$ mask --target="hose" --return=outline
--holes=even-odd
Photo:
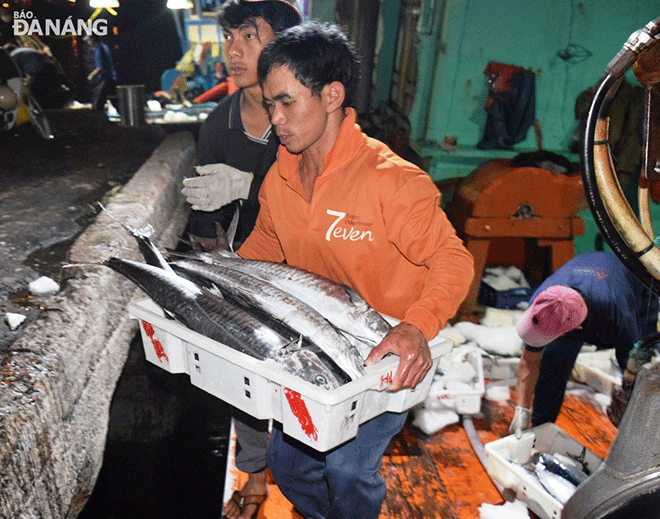
[[[656,279],[648,270],[654,271],[650,257],[645,258],[646,263],[638,259],[650,252],[657,254],[655,245],[642,231],[635,234],[634,229],[630,230],[619,228],[612,222],[612,217],[608,212],[598,186],[598,172],[596,171],[595,146],[606,146],[609,155],[606,127],[603,122],[610,102],[624,73],[634,62],[641,51],[655,43],[655,39],[660,31],[660,18],[650,22],[642,29],[633,33],[614,59],[608,64],[605,75],[599,82],[588,113],[581,152],[581,168],[586,197],[595,221],[604,238],[622,263],[648,288],[656,294],[660,296],[660,284],[655,283]],[[622,205],[619,216],[629,220],[632,213],[624,197],[614,193],[614,200]],[[600,148],[599,156],[601,172],[610,173],[605,180],[616,183],[616,177],[611,174],[611,164],[602,164],[604,157]],[[636,238],[641,244],[638,250],[633,251],[629,242]],[[620,234],[625,231],[628,242]],[[594,138],[597,134],[601,135],[599,142]],[[614,192],[607,192],[608,197]]]
[[[608,94],[619,78],[608,74],[599,83],[588,114],[584,135],[581,157],[583,182],[588,203],[595,221],[604,238],[622,263],[646,286],[651,288],[653,284],[653,279],[639,261],[626,243],[618,233],[605,207],[597,185],[594,161],[594,137],[599,115],[608,105]]]
[[[461,422],[473,449],[483,467],[487,472],[488,462],[488,457],[483,444],[474,426],[474,424],[470,415],[461,415]],[[505,487],[491,478],[491,480],[502,497],[507,501],[514,501],[516,496],[513,490]]]

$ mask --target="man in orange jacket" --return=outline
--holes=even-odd
[[[432,365],[428,343],[455,313],[473,278],[473,261],[440,207],[441,196],[428,175],[392,152],[387,146],[363,134],[357,124],[353,102],[359,68],[352,45],[338,28],[310,22],[287,30],[273,38],[260,55],[258,69],[265,103],[281,143],[277,160],[267,174],[260,191],[260,210],[255,227],[238,252],[242,257],[281,262],[313,271],[356,289],[376,310],[401,320],[371,352],[365,364],[373,364],[390,352],[402,359],[389,389],[414,388],[424,377]],[[273,427],[267,453],[268,466],[282,492],[306,518],[355,517],[365,519],[378,518],[386,488],[378,472],[386,446],[404,424],[407,413],[385,413],[361,425],[357,437],[323,456],[285,437],[277,426]]]

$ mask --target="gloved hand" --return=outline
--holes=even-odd
[[[253,177],[252,173],[242,171],[225,164],[210,164],[202,166],[197,166],[196,170],[199,176],[183,180],[184,187],[181,191],[194,210],[205,211],[213,211],[237,199],[247,199]]]
[[[529,428],[531,424],[531,414],[530,410],[526,408],[521,406],[516,406],[514,416],[509,428],[509,434],[515,434],[517,439],[521,438],[523,430],[525,430]]]

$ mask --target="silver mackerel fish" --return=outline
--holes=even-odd
[[[248,306],[255,307],[281,321],[316,345],[323,351],[353,380],[361,376],[364,369],[364,360],[355,346],[351,344],[345,336],[340,334],[320,312],[296,298],[289,293],[260,278],[235,269],[194,260],[182,259],[171,263],[176,272],[180,270],[189,275],[199,276],[216,284],[221,291],[226,291]]]
[[[291,342],[247,312],[226,301],[221,297],[170,271],[140,262],[115,258],[111,258],[103,264],[128,278],[139,287],[157,304],[167,313],[192,330],[260,360],[272,359],[281,364],[286,368],[295,370],[294,374],[313,384],[329,390],[341,386],[336,376],[321,361],[311,362],[306,358],[305,364],[301,362],[295,347],[290,348]]]
[[[243,259],[231,252],[208,253],[194,252],[189,256],[205,262],[237,270],[262,279],[287,292],[297,299],[316,309],[335,327],[349,334],[370,346],[367,351],[380,343],[391,328],[390,324],[355,291],[351,288],[309,271],[284,264],[265,261]]]

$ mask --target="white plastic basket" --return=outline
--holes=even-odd
[[[564,505],[545,490],[538,479],[520,465],[528,461],[535,451],[566,456],[575,459],[582,459],[589,472],[593,473],[603,460],[567,434],[553,423],[547,423],[524,431],[520,440],[513,435],[487,443],[485,449],[488,456],[487,471],[492,478],[507,488],[514,490],[518,498],[542,519],[559,519]]]
[[[319,451],[326,451],[356,436],[359,424],[388,411],[401,413],[422,401],[426,396],[440,357],[451,350],[453,343],[439,336],[429,342],[433,365],[423,380],[414,390],[406,389],[395,392],[386,391],[398,367],[398,357],[390,356],[367,368],[362,377],[330,391],[315,386],[287,372],[273,360],[261,361],[193,331],[173,320],[166,318],[161,308],[148,298],[128,304],[129,315],[139,320],[146,360],[171,373],[188,373],[192,384],[259,419],[273,419],[281,422],[285,433]]]

